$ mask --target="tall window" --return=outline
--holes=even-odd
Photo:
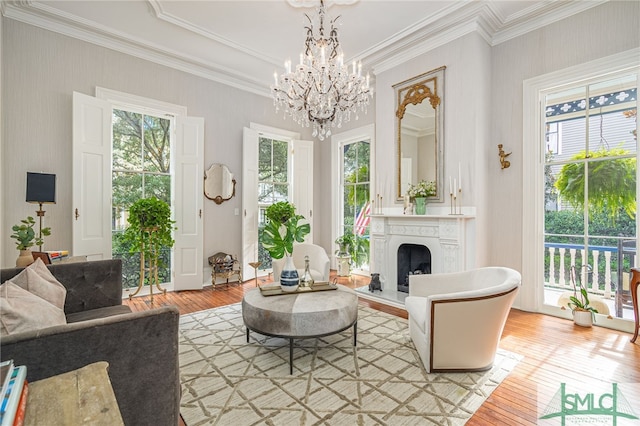
[[[260,136],[258,144],[258,198],[259,218],[258,225],[260,231],[264,228],[266,221],[265,213],[267,208],[276,202],[289,200],[290,188],[290,169],[289,142],[284,140],[278,140]],[[263,248],[261,240],[262,232],[259,233],[259,259],[262,263],[259,269],[271,269],[271,258],[266,250]]]
[[[351,236],[353,241],[350,251],[353,266],[359,269],[368,269],[369,253],[369,228],[371,207],[370,184],[370,144],[367,140],[353,142],[342,145],[341,154],[341,160],[342,180],[341,185],[342,201],[340,221],[340,230],[343,236]]]
[[[123,260],[123,287],[128,288],[138,286],[140,271],[140,254],[130,255],[129,246],[121,237],[127,226],[127,213],[130,206],[139,199],[155,196],[171,205],[171,120],[138,112],[114,109],[112,119],[112,162],[112,256]],[[171,275],[171,250],[167,248],[161,252],[159,275],[159,282],[169,282]]]
[[[635,264],[637,219],[636,181],[637,173],[637,77],[634,73],[615,77],[603,78],[587,85],[574,85],[546,95],[545,114],[546,135],[545,142],[545,201],[544,221],[545,303],[553,305],[566,304],[562,294],[573,290],[571,271],[575,271],[576,282],[585,286],[594,299],[601,298],[606,306],[598,308],[603,314],[621,318],[632,318],[631,301],[629,289],[629,268]]]

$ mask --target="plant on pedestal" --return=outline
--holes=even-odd
[[[280,277],[280,283],[283,291],[293,291],[297,290],[298,284],[298,274],[293,263],[291,256],[293,249],[294,242],[304,242],[304,237],[311,232],[309,223],[300,223],[305,217],[295,213],[295,206],[287,201],[282,201],[273,204],[267,208],[265,213],[267,222],[262,232],[261,240],[263,246],[269,253],[272,258],[279,259],[286,257],[286,262]]]
[[[154,197],[136,200],[128,210],[128,226],[123,235],[125,241],[131,243],[130,253],[140,253],[140,281],[137,291],[129,296],[131,297],[138,293],[144,284],[145,270],[149,271],[150,275],[149,280],[151,295],[153,297],[152,286],[154,282],[159,291],[166,291],[159,287],[158,278],[158,267],[165,266],[160,264],[160,249],[172,247],[175,242],[172,237],[175,223],[171,218],[171,210],[169,204]]]

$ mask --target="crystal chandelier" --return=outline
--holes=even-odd
[[[338,40],[337,29],[334,25],[339,17],[329,21],[330,31],[326,34],[324,26],[326,15],[323,0],[321,0],[316,23],[317,31],[311,18],[305,14],[310,23],[306,28],[305,50],[300,55],[299,63],[293,68],[290,60],[285,61],[285,73],[279,77],[274,73],[275,84],[270,87],[276,109],[283,108],[285,116],[289,115],[304,128],[313,125],[313,136],[323,140],[331,135],[331,127],[339,127],[350,120],[352,112],[357,115],[358,111],[365,111],[373,92],[369,84],[369,75],[362,77],[362,64],[354,61],[349,74],[349,67],[343,64],[344,56]]]

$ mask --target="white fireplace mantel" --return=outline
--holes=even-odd
[[[473,251],[475,246],[475,215],[372,215],[370,228],[371,248],[370,271],[380,273],[382,284],[389,289],[397,287],[397,253],[401,244],[416,244],[426,246],[431,253],[431,273],[444,273],[462,271],[474,268],[475,258]]]

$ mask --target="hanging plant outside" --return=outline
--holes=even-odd
[[[590,210],[608,213],[613,224],[622,209],[628,215],[633,218],[636,212],[636,161],[632,158],[621,158],[609,159],[609,157],[621,157],[630,153],[622,148],[607,149],[603,148],[590,152],[586,168],[584,162],[564,164],[555,183],[561,197],[579,211],[584,209],[585,193],[585,187],[588,187],[588,201]],[[583,151],[573,156],[571,160],[585,160],[587,152]],[[585,175],[588,166],[588,182],[585,186]]]

